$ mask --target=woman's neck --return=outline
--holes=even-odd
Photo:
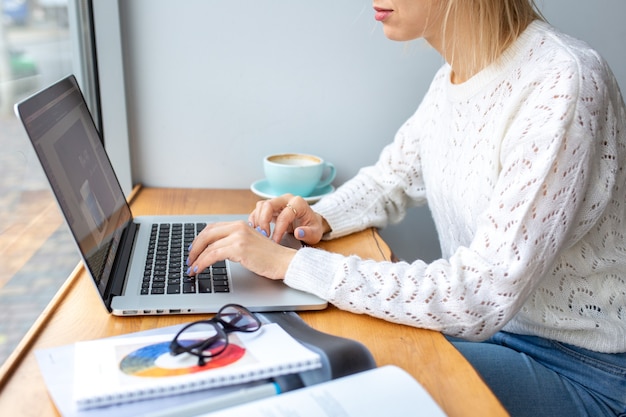
[[[466,20],[460,19],[455,19],[454,16],[448,16],[448,21],[456,23],[443,26],[441,33],[425,38],[425,39],[444,59],[451,67],[451,77],[450,81],[454,84],[459,84],[468,80],[482,68],[476,69],[474,63],[479,57],[480,51],[478,45],[473,45],[469,44],[472,37]]]
[[[426,40],[433,48],[437,50],[451,67],[451,75],[450,82],[454,84],[460,84],[465,82],[499,58],[504,51],[517,39],[509,36],[501,41],[497,48],[498,52],[494,53],[489,52],[486,45],[481,45],[475,40],[480,38],[475,32],[469,20],[463,19],[455,19],[451,15],[448,20],[455,23],[444,27],[441,34],[426,38]],[[523,25],[522,31],[531,23],[529,22]]]

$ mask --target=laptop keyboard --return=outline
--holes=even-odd
[[[217,293],[230,292],[229,278],[225,261],[218,262],[192,277],[186,274],[187,266],[185,262],[188,256],[188,248],[197,234],[205,227],[206,223],[163,223],[161,224],[153,224],[152,227],[141,292],[142,295],[155,294],[174,294]]]

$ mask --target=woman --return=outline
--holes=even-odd
[[[236,260],[260,274],[317,295],[346,310],[373,315],[386,320],[444,332],[474,366],[513,416],[564,415],[618,415],[626,412],[626,118],[626,110],[616,82],[606,63],[585,44],[560,33],[543,21],[531,0],[375,0],[374,9],[387,37],[401,42],[422,37],[446,59],[415,114],[401,127],[376,164],[366,168],[332,194],[310,208],[302,198],[288,195],[259,203],[246,223],[225,223],[208,226],[194,242],[189,259],[191,274],[220,259]],[[373,262],[308,248],[297,251],[276,245],[285,231],[308,244],[401,220],[408,207],[428,203],[439,234],[443,257],[433,262]],[[267,239],[271,222],[276,222],[272,239]]]

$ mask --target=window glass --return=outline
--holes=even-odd
[[[79,256],[50,191],[45,177],[21,125],[13,112],[14,103],[72,72],[78,58],[73,56],[76,42],[72,29],[81,22],[72,22],[68,10],[68,0],[0,0],[2,19],[0,23],[0,365],[14,351],[23,337],[57,292],[79,261]]]

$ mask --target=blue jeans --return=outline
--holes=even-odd
[[[517,335],[500,331],[486,342],[469,342],[454,338],[447,338],[473,366],[512,417],[565,416],[569,417],[584,416],[598,417],[603,416],[626,416],[626,353],[615,354],[599,353],[538,337]]]

